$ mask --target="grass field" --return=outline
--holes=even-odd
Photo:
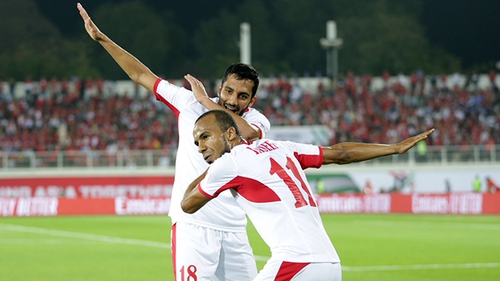
[[[173,280],[169,243],[170,231],[170,219],[165,216],[76,216],[72,217],[0,218],[0,281],[51,280],[94,280]],[[477,280],[500,280],[500,216],[396,215],[377,215],[351,214],[347,215],[323,215],[324,224],[342,260],[344,281],[357,280],[395,280],[399,281],[422,280],[464,281]],[[250,224],[249,235],[260,269],[271,253]]]

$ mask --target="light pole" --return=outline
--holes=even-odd
[[[326,65],[327,72],[327,76],[332,78],[332,82],[334,87],[336,86],[338,77],[338,50],[343,43],[343,41],[341,38],[337,38],[336,22],[332,20],[329,20],[326,25],[327,29],[326,38],[320,38],[320,45],[326,50],[326,54],[327,66]]]
[[[249,23],[244,22],[240,24],[240,62],[248,64],[251,64],[251,28]]]

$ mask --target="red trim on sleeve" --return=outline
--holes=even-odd
[[[324,161],[324,152],[322,147],[320,146],[318,146],[319,152],[319,166],[317,167],[321,167]]]
[[[198,184],[198,189],[200,192],[201,193],[205,196],[212,199],[216,197],[217,195],[218,197],[218,193],[217,193],[213,196],[204,191],[201,186],[201,183]]]
[[[308,154],[300,154],[297,152],[294,153],[294,156],[298,159],[300,164],[301,164],[302,169],[313,168],[319,168],[322,166],[324,157],[322,148],[318,146],[319,152],[319,154],[312,155]]]
[[[178,119],[180,112],[174,105],[173,105],[164,98],[158,93],[158,89],[159,83],[163,80],[160,78],[158,78],[155,83],[154,87],[153,88],[156,100],[160,101],[169,107],[176,116]]]
[[[160,78],[158,78],[155,82],[153,89],[156,95],[157,92],[157,90],[159,83],[163,80]]]
[[[263,135],[263,132],[261,128],[257,125],[253,123],[249,123],[252,125],[256,127],[259,131],[259,139],[262,139]]]

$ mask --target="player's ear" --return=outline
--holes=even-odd
[[[219,84],[218,87],[217,96],[220,97],[222,89],[222,84]]]
[[[251,101],[248,105],[249,107],[253,106],[253,105],[257,99],[257,98],[256,94],[252,99],[251,97]]]
[[[236,133],[236,129],[234,127],[230,127],[226,132],[226,136],[229,141],[231,141],[237,138],[239,138],[238,134]]]

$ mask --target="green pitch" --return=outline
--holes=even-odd
[[[38,281],[79,280],[107,281],[112,280],[173,280],[169,241],[170,233],[170,219],[165,216],[76,216],[68,217],[0,218],[0,276],[2,281],[34,280]],[[399,281],[422,280],[456,281],[467,280],[500,280],[500,216],[399,215],[375,215],[354,214],[350,215],[323,215],[323,222],[342,260],[344,280],[395,280]],[[260,270],[270,255],[269,250],[250,224],[249,235]]]

